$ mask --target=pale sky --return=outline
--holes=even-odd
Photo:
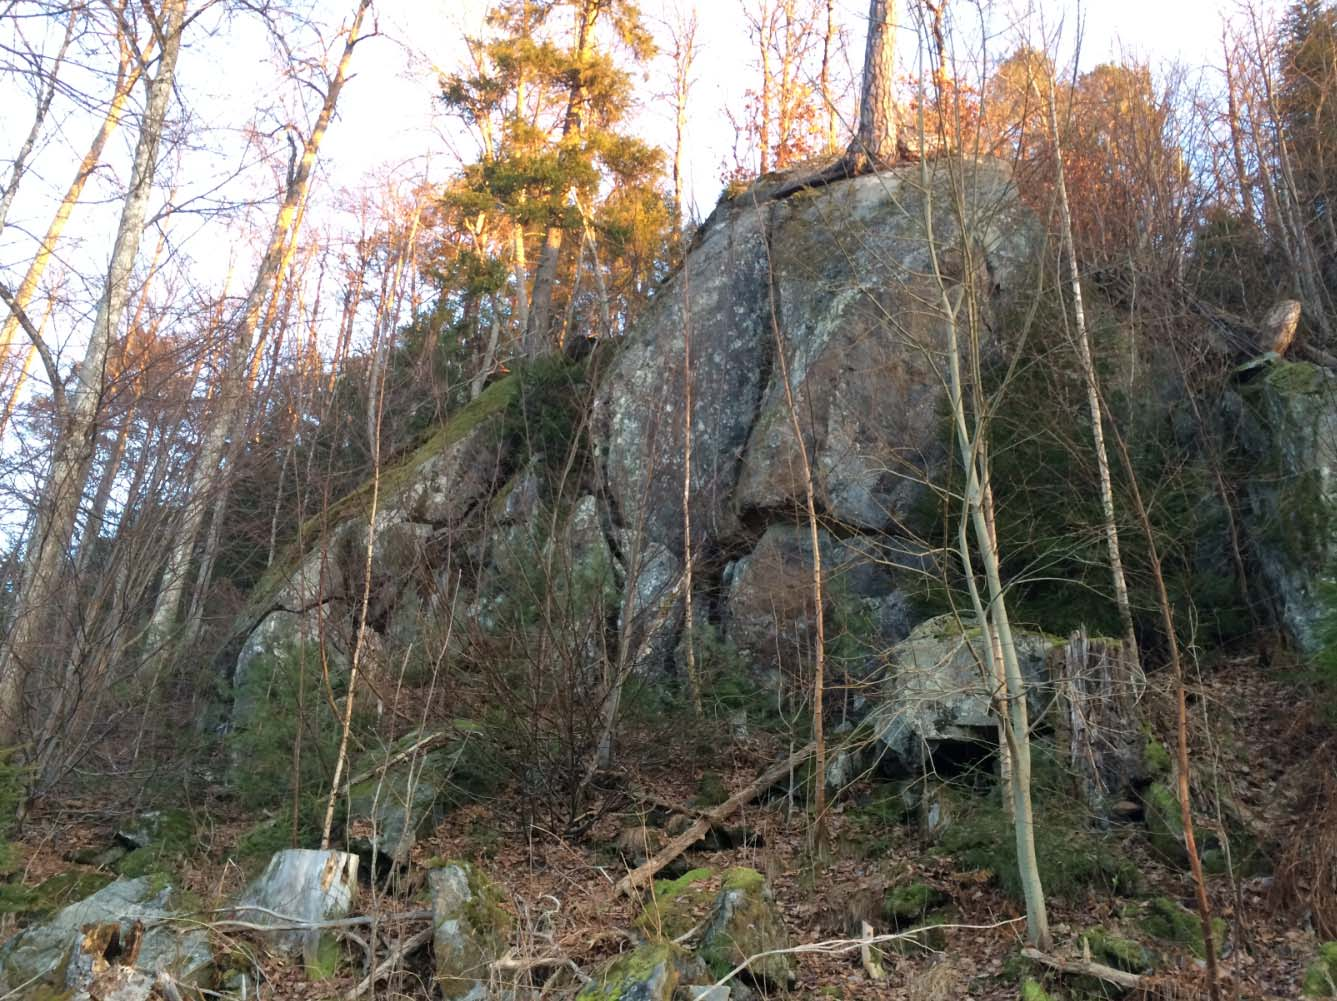
[[[227,16],[218,5],[193,25],[179,63],[178,104],[172,113],[195,141],[160,173],[160,187],[175,189],[175,203],[193,209],[171,219],[169,275],[179,288],[220,290],[231,266],[236,270],[232,293],[245,278],[257,229],[269,226],[273,210],[268,203],[242,213],[193,212],[244,197],[270,197],[277,188],[276,167],[263,163],[265,153],[287,160],[282,129],[299,97],[310,110],[312,95],[282,76],[282,67],[253,16]],[[439,179],[476,151],[457,123],[442,116],[435,86],[439,71],[460,65],[463,34],[478,31],[487,0],[375,0],[376,36],[358,46],[350,79],[321,153],[309,225],[336,232],[348,228],[349,197],[391,178],[403,186],[426,175]],[[744,8],[757,0],[642,0],[646,20],[661,23],[682,7],[698,9],[700,46],[687,135],[688,196],[702,216],[709,213],[719,195],[722,163],[729,155],[735,133],[726,112],[740,113],[744,91],[755,78]],[[1168,59],[1200,66],[1217,62],[1222,15],[1237,11],[1236,0],[1095,0],[1085,5],[1084,67],[1128,51],[1156,65]],[[126,128],[109,149],[108,163],[80,207],[62,250],[66,296],[76,306],[55,320],[54,336],[67,367],[78,353],[89,310],[98,293],[134,134]],[[86,113],[67,107],[59,109],[61,128],[47,138],[0,237],[0,279],[15,284],[93,127]],[[667,148],[671,140],[671,109],[666,98],[654,96],[667,88],[666,66],[656,65],[636,84],[640,101],[635,130]],[[290,0],[309,9],[314,26],[293,30],[289,45],[300,54],[314,55],[351,14],[355,0]],[[1023,0],[994,0],[984,6],[991,58],[1000,58],[1017,43],[1017,24],[1040,25],[1041,18],[1021,15]],[[12,82],[0,87],[0,157],[12,157],[31,119],[31,96]],[[867,0],[837,0],[838,19],[846,26],[849,60],[861,62]],[[1050,34],[1063,25],[1062,52],[1071,52],[1077,6],[1057,0],[1039,0]],[[910,0],[900,0],[904,72],[914,73],[916,42]],[[979,24],[978,6],[952,0],[961,22]],[[156,236],[146,234],[144,254],[150,253]],[[1274,10],[1281,0],[1261,0]]]

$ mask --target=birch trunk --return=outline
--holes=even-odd
[[[1109,461],[1105,443],[1099,389],[1087,332],[1066,181],[1054,93],[1051,85],[1048,97],[1051,138],[1054,147],[1057,194],[1064,251],[1068,260],[1068,275],[1072,297],[1077,350],[1088,399],[1089,417],[1097,462],[1104,527],[1113,586],[1125,644],[1136,681],[1140,684],[1140,660],[1123,563],[1115,512]]]
[[[116,233],[106,283],[97,308],[86,352],[77,370],[72,390],[67,396],[49,473],[42,490],[33,531],[28,541],[17,604],[8,640],[0,654],[0,745],[14,744],[20,733],[27,679],[39,662],[78,514],[79,504],[94,455],[105,365],[113,338],[121,322],[128,301],[132,271],[141,240],[165,118],[172,91],[186,9],[186,0],[164,0],[162,11],[163,47],[156,75],[150,83],[133,162],[129,186]]]

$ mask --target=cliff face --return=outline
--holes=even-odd
[[[591,406],[592,474],[558,499],[540,467],[563,459],[525,449],[503,431],[525,391],[516,375],[491,388],[405,463],[383,475],[371,593],[372,647],[413,633],[409,622],[454,608],[483,628],[496,627],[527,564],[594,578],[565,591],[597,604],[607,635],[588,640],[648,673],[670,671],[683,616],[688,522],[701,624],[733,646],[759,673],[796,666],[811,647],[811,542],[804,525],[804,475],[793,409],[812,471],[831,609],[858,620],[869,648],[898,640],[915,624],[908,592],[929,562],[918,539],[931,483],[943,466],[944,328],[933,247],[949,291],[970,280],[996,296],[1019,284],[1034,238],[1003,165],[943,161],[848,180],[768,201],[764,184],[717,207],[680,269],[660,290],[642,321],[599,378]],[[368,494],[343,501],[289,575],[276,574],[252,607],[263,614],[240,656],[238,674],[244,679],[252,662],[318,639],[344,660],[351,640],[365,557]],[[691,397],[691,478],[687,485],[686,400]],[[964,274],[962,246],[970,246],[974,273]]]

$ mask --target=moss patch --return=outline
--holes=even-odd
[[[34,887],[11,883],[0,886],[0,913],[12,913],[34,920],[44,919],[64,907],[94,894],[114,880],[113,875],[103,872],[71,871],[51,877]]]
[[[1038,981],[1028,978],[1023,981],[1020,993],[1020,1001],[1054,1001],[1051,996]]]
[[[1147,902],[1142,906],[1137,922],[1138,927],[1149,936],[1157,940],[1186,947],[1199,959],[1205,959],[1206,953],[1202,932],[1202,925],[1199,915],[1167,897],[1158,897]],[[1218,955],[1222,952],[1228,930],[1226,922],[1218,917],[1213,917],[1212,924],[1214,942]]]
[[[692,929],[707,915],[715,894],[708,885],[713,873],[709,868],[696,868],[673,880],[655,881],[652,897],[636,921],[638,929],[648,937],[675,939]]]
[[[921,920],[933,910],[948,903],[948,895],[924,882],[915,882],[895,887],[884,898],[882,910],[883,916],[887,921],[896,927]]]
[[[1324,998],[1337,996],[1337,941],[1330,941],[1321,945],[1316,958],[1307,968],[1302,985],[1302,990],[1305,997],[1316,998]]]
[[[1096,960],[1107,965],[1126,972],[1137,974],[1148,972],[1155,967],[1155,957],[1146,947],[1135,941],[1112,934],[1101,928],[1091,928],[1081,936],[1090,950],[1092,957]]]

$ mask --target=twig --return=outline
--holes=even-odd
[[[421,752],[431,749],[448,741],[453,734],[447,730],[425,736],[406,748],[369,769],[349,779],[347,783],[348,787],[355,787],[366,781],[383,773],[401,762],[409,759]]]
[[[352,1001],[371,990],[376,982],[391,974],[406,956],[430,940],[435,928],[430,925],[391,948],[388,957],[381,963],[362,981],[343,995],[344,1001]]]
[[[704,814],[690,827],[671,841],[666,847],[645,863],[625,876],[614,885],[613,895],[629,895],[652,880],[655,875],[707,834],[714,825],[725,820],[738,809],[775,783],[793,767],[801,763],[814,753],[816,744],[810,743],[783,761],[775,765],[718,807]]]
[[[307,921],[257,906],[244,905],[226,909],[221,913],[252,913],[275,917],[279,923],[265,924],[234,919],[226,919],[218,921],[195,921],[194,923],[213,929],[269,931],[335,929],[403,921],[431,920],[435,914],[431,909],[385,915],[368,915],[320,921]],[[171,923],[194,921],[194,915],[174,915],[162,919],[146,922],[146,926],[157,926]],[[216,912],[196,912],[201,913],[220,913]]]
[[[1049,955],[1034,948],[1027,947],[1022,950],[1023,957],[1067,974],[1090,976],[1116,985],[1129,990],[1136,990],[1142,986],[1143,978],[1139,975],[1125,972],[1088,959],[1078,960],[1063,960]]]

